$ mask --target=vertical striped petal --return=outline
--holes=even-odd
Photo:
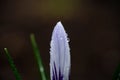
[[[68,42],[69,42],[67,36],[67,35],[63,26],[61,23],[62,22],[58,22],[55,27],[52,34],[52,39],[50,45],[51,46],[50,51],[50,68],[51,80],[69,80],[70,66],[70,50]]]

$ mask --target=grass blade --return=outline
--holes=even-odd
[[[4,50],[6,54],[8,61],[13,72],[15,76],[16,80],[22,80],[20,74],[19,74],[17,69],[12,58],[9,53],[7,48],[4,48]]]
[[[114,72],[112,80],[120,80],[120,63],[117,67],[115,72]]]
[[[41,74],[42,80],[46,80],[46,78],[43,65],[42,62],[39,50],[37,46],[37,43],[36,43],[34,34],[31,34],[30,36],[31,42],[33,49],[35,57],[36,60],[38,65],[40,74]]]

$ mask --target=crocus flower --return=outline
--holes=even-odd
[[[51,46],[50,51],[50,70],[51,80],[69,80],[70,68],[70,52],[69,43],[68,45],[69,39],[68,41],[67,35],[62,24],[60,23],[62,22],[58,22],[55,27],[52,34],[52,39],[50,45]]]

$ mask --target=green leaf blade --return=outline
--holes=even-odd
[[[4,50],[6,54],[8,61],[13,72],[16,79],[17,80],[22,80],[22,79],[16,67],[12,58],[9,53],[7,48],[4,48]]]
[[[42,61],[38,47],[36,42],[34,34],[31,34],[30,37],[31,42],[33,49],[35,57],[36,60],[38,65],[40,74],[41,74],[42,80],[47,80],[45,74],[44,68],[42,62]]]

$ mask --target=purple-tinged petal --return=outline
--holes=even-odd
[[[52,39],[50,45],[51,46],[50,51],[50,68],[51,80],[69,80],[70,66],[70,50],[68,42],[69,42],[67,36],[67,35],[62,24],[60,23],[62,22],[58,22],[55,27],[52,34]]]

